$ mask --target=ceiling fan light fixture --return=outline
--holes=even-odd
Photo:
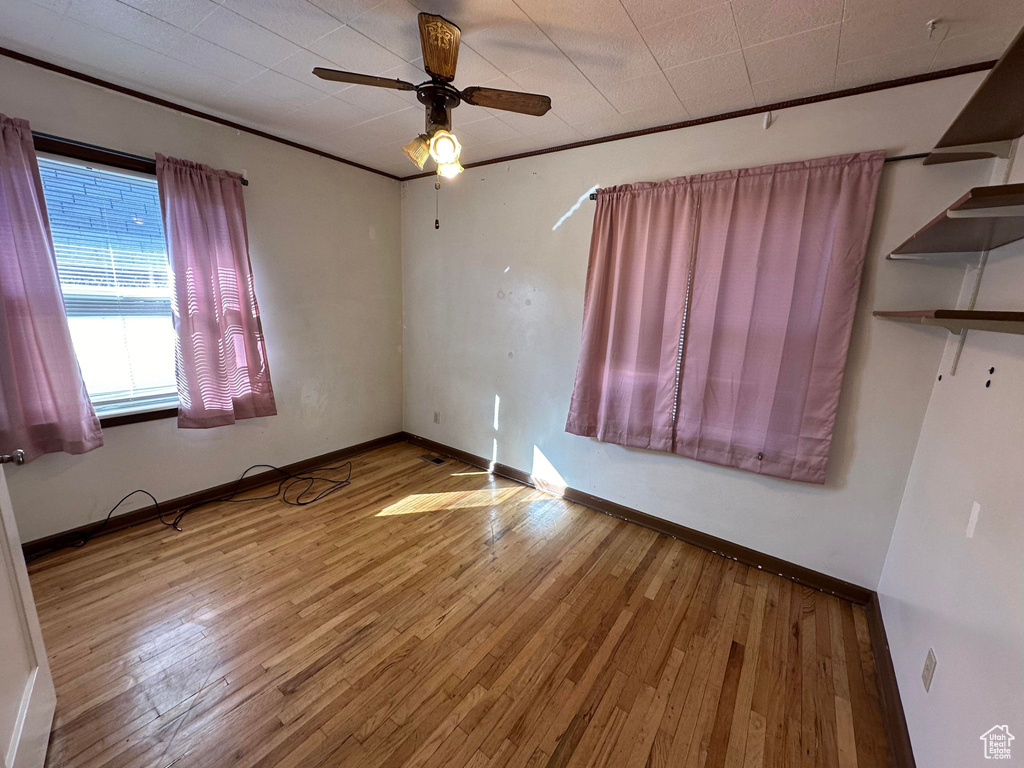
[[[421,134],[401,148],[406,155],[421,171],[426,161],[430,155],[429,143],[426,134]]]
[[[462,173],[464,169],[460,162],[457,159],[448,163],[439,163],[437,169],[437,173],[441,176],[447,179],[451,179]]]
[[[438,164],[439,168],[443,165],[457,164],[461,153],[461,145],[455,135],[444,129],[439,129],[431,136],[429,144],[429,154]]]
[[[436,162],[438,176],[451,179],[463,171],[460,161],[461,143],[451,131],[453,109],[464,103],[483,108],[543,117],[551,108],[551,99],[546,95],[477,86],[459,89],[452,84],[455,78],[462,30],[456,24],[438,15],[419,12],[417,19],[424,71],[430,77],[427,81],[417,84],[403,80],[315,66],[313,73],[316,77],[329,81],[369,87],[383,88],[416,93],[416,100],[425,107],[425,131],[401,148],[405,154],[421,171],[429,157]]]

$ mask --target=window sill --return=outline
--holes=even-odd
[[[100,422],[101,428],[105,429],[116,426],[169,418],[178,416],[178,407],[171,407],[161,409],[112,415],[100,418]]]

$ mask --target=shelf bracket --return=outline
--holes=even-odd
[[[947,218],[954,219],[984,218],[988,219],[997,218],[1017,218],[1024,217],[1024,205],[1012,205],[1006,206],[987,208],[968,208],[951,210],[947,210],[946,214]]]
[[[959,297],[957,308],[974,309],[976,304],[988,258],[989,251],[985,250],[979,254],[976,262],[966,267]],[[940,369],[950,376],[955,376],[967,335],[967,329],[962,329],[960,333],[948,338],[943,354]],[[1006,184],[1009,179],[1017,147],[1017,140],[1006,142],[1006,151],[993,164],[990,179],[991,184]]]
[[[918,254],[906,253],[899,254],[895,253],[890,253],[886,258],[891,261],[930,261],[935,260],[935,254],[929,253]],[[954,256],[961,252],[953,252],[947,255]]]
[[[980,254],[976,262],[967,266],[961,287],[961,292],[956,308],[973,309],[976,302],[988,256],[988,251]],[[950,330],[951,335],[948,339],[944,349],[940,369],[946,376],[955,376],[968,332],[966,328],[957,332]]]
[[[946,147],[936,147],[931,151],[930,155],[948,155],[975,154],[996,158],[1005,158],[1009,157],[1013,143],[1013,139],[1007,140]]]

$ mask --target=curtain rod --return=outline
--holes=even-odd
[[[930,152],[924,152],[920,153],[916,153],[889,157],[884,158],[883,162],[886,163],[917,159],[925,158],[931,154]],[[597,200],[597,193],[594,192],[589,195],[589,200]]]
[[[152,175],[156,175],[156,166],[155,159],[145,157],[44,133],[32,131],[35,150],[75,159],[102,164]],[[241,182],[243,186],[248,186],[248,180],[242,177]]]

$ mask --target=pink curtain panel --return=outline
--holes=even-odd
[[[157,177],[168,251],[175,284],[173,311],[177,336],[178,426],[182,428],[207,428],[231,424],[240,419],[273,415],[277,413],[249,256],[246,223],[240,175],[156,154]]]
[[[23,449],[28,460],[50,452],[83,453],[103,445],[100,425],[89,398],[73,347],[60,288],[53,245],[29,122],[0,115],[0,453]]]
[[[628,446],[668,451],[703,461],[810,483],[825,483],[830,446],[884,153],[871,152],[609,188],[598,193],[586,286],[582,347],[566,431]]]

